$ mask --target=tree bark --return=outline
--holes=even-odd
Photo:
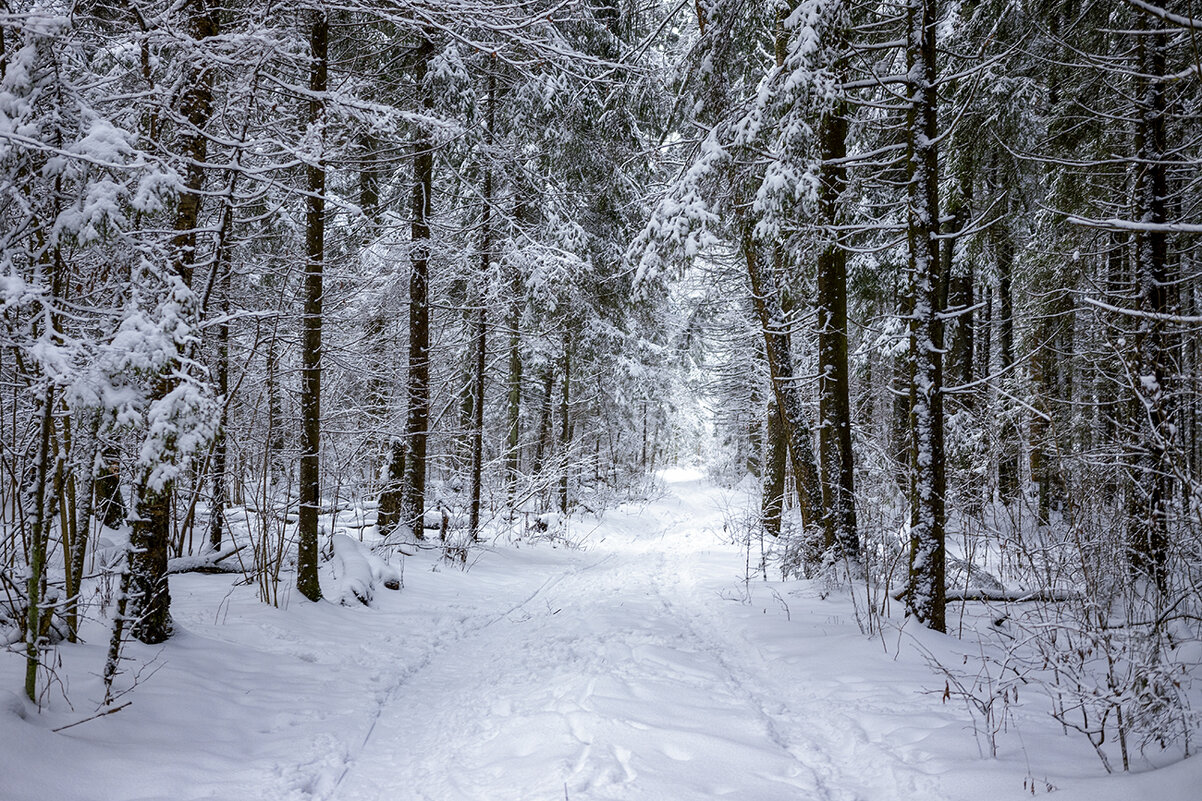
[[[959,197],[950,208],[950,220],[947,226],[948,237],[943,241],[942,271],[948,288],[948,308],[961,310],[954,319],[948,350],[945,374],[953,384],[968,385],[974,380],[975,313],[969,310],[974,306],[974,271],[971,259],[958,259],[956,251],[964,225],[971,217],[973,194],[972,160],[964,167],[959,180]],[[960,403],[971,408],[973,395],[969,393],[960,397]]]
[[[521,447],[520,443],[522,383],[523,368],[520,331],[521,319],[521,295],[520,278],[515,269],[515,296],[510,317],[510,328],[507,387],[506,456],[505,466],[507,499],[511,510],[515,501],[518,481],[520,476]]]
[[[819,176],[821,185],[819,203],[821,222],[828,227],[827,240],[818,258],[818,277],[819,441],[820,465],[822,472],[824,545],[843,558],[855,562],[860,559],[855,506],[848,357],[847,266],[846,252],[838,245],[835,227],[839,220],[839,208],[846,181],[846,168],[841,160],[846,157],[847,109],[844,103],[837,103],[821,120],[820,135],[823,163]]]
[[[130,540],[130,601],[133,607],[131,634],[148,645],[162,642],[171,635],[170,598],[167,574],[168,548],[172,525],[171,504],[173,481],[151,482],[152,467],[147,467],[138,484]],[[206,167],[208,139],[204,131],[212,112],[212,71],[201,65],[192,68],[179,109],[188,122],[187,132],[182,136],[183,156],[187,162],[184,185],[174,217],[171,263],[171,271],[190,290],[196,255],[197,231]],[[217,14],[204,3],[198,3],[189,20],[192,36],[197,42],[218,35]],[[155,402],[165,399],[177,383],[174,373],[180,365],[182,353],[176,353],[169,368],[162,370],[153,394]]]
[[[45,580],[45,565],[48,535],[47,504],[47,484],[49,480],[51,430],[54,424],[54,385],[47,379],[43,388],[41,415],[33,491],[33,510],[30,531],[29,560],[29,574],[27,582],[27,600],[25,642],[26,657],[25,692],[30,701],[37,703],[37,673],[40,662],[40,654],[43,611],[41,605]]]
[[[218,245],[215,255],[213,269],[217,272],[218,312],[221,320],[217,327],[216,382],[221,411],[213,449],[211,472],[212,492],[210,504],[209,539],[212,550],[219,551],[224,534],[224,511],[227,500],[228,435],[227,430],[229,400],[229,343],[230,333],[229,316],[232,273],[229,263],[228,239],[232,224],[233,200],[230,196],[224,210]]]
[[[1136,36],[1138,59],[1135,104],[1135,214],[1137,221],[1151,227],[1136,232],[1134,261],[1135,283],[1139,311],[1146,313],[1139,318],[1135,338],[1133,370],[1129,380],[1136,399],[1136,439],[1132,473],[1136,514],[1130,520],[1129,543],[1132,569],[1164,595],[1167,588],[1168,515],[1172,497],[1172,467],[1169,462],[1173,447],[1174,427],[1171,423],[1165,324],[1161,315],[1169,314],[1167,235],[1161,226],[1167,221],[1166,104],[1163,76],[1165,72],[1165,33],[1159,31]]]
[[[481,227],[481,253],[475,345],[474,377],[472,390],[473,402],[469,528],[472,541],[478,541],[482,487],[484,411],[485,388],[486,384],[487,332],[486,289],[493,259],[493,232],[492,228],[493,176],[491,166],[495,109],[495,71],[490,70],[488,79],[484,163],[484,178]]]
[[[433,140],[424,132],[419,132],[414,144],[413,168],[414,178],[411,211],[411,269],[409,291],[409,342],[408,405],[406,429],[405,479],[402,483],[401,504],[403,523],[410,527],[415,538],[424,539],[423,529],[429,408],[429,282],[430,230],[429,220],[432,208],[433,159]],[[428,66],[434,55],[434,44],[424,35],[419,44],[414,71],[414,78],[425,111],[429,111],[434,103],[427,82]]]
[[[796,481],[803,526],[817,525],[822,519],[822,498],[817,469],[814,458],[811,432],[806,416],[804,399],[794,373],[792,351],[787,325],[773,271],[762,262],[753,239],[750,225],[744,225],[742,246],[755,305],[765,342],[765,350],[778,412],[789,444],[789,454]]]
[[[78,613],[79,597],[94,509],[96,462],[101,415],[97,409],[90,409],[85,411],[78,427],[80,434],[76,439],[79,450],[74,470],[76,486],[77,503],[75,515],[75,537],[68,556],[70,563],[68,574],[73,580],[68,587],[68,602],[66,615],[70,641],[76,642],[78,634]]]
[[[775,537],[780,535],[785,491],[785,479],[788,457],[788,443],[785,429],[774,397],[767,404],[766,434],[767,446],[762,494],[761,511],[764,529],[771,535]]]
[[[324,164],[319,160],[307,166],[305,293],[303,325],[300,410],[302,421],[300,446],[297,589],[309,601],[321,599],[321,591],[318,575],[318,517],[320,510],[320,409],[322,354],[323,279],[325,222],[325,192],[326,174]],[[328,88],[328,18],[324,10],[317,10],[310,29],[310,79],[309,124],[320,141],[324,141],[325,107],[324,96]]]
[[[1012,287],[1014,248],[1007,220],[1003,220],[994,224],[991,231],[998,274],[998,342],[1000,361],[1003,371],[1007,371],[1015,363],[1014,329]],[[1018,498],[1020,478],[1020,439],[1017,423],[1009,413],[1001,413],[1000,450],[998,465],[998,493],[1004,502],[1010,502]],[[1003,410],[1011,406],[1007,399],[999,398],[998,403]],[[1008,372],[999,379],[1002,384],[1010,383],[1010,376]]]
[[[909,253],[908,289],[913,302],[910,321],[912,468],[914,472],[911,529],[911,552],[906,612],[933,630],[945,631],[945,474],[943,441],[942,368],[943,328],[940,315],[939,232],[936,67],[936,0],[910,0],[907,10],[907,58],[910,100],[907,118],[908,237]]]
[[[559,488],[559,506],[561,513],[566,514],[569,506],[570,472],[570,454],[572,435],[570,420],[572,343],[569,335],[565,334],[563,344],[563,381],[561,394],[560,417],[561,431],[560,429],[559,445],[561,457]]]
[[[551,444],[553,417],[553,403],[554,371],[550,364],[545,364],[541,369],[542,399],[539,405],[539,423],[532,470],[537,475],[541,474],[545,465],[545,460]]]

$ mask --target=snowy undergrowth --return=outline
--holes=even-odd
[[[579,547],[528,539],[481,548],[468,570],[451,568],[435,548],[403,558],[404,590],[376,593],[371,605],[305,602],[285,589],[279,608],[260,602],[256,587],[229,575],[184,574],[171,577],[177,635],[163,646],[126,645],[122,689],[134,686],[122,711],[53,733],[92,714],[104,693],[97,674],[105,645],[104,625],[89,622],[83,645],[59,647],[54,665],[74,709],[55,691],[40,715],[11,692],[0,706],[0,799],[24,800],[355,799],[515,799],[834,799],[1015,799],[1056,789],[1056,798],[1185,800],[1194,797],[1202,772],[1196,759],[1135,775],[1107,777],[1085,740],[1064,736],[1041,698],[1024,690],[1009,703],[993,759],[981,738],[981,724],[927,660],[964,667],[982,646],[915,628],[889,613],[881,636],[865,637],[851,598],[816,581],[746,580],[746,554],[722,529],[728,513],[749,499],[676,471],[659,498],[561,522]],[[0,659],[0,683],[16,689],[23,666],[14,654]],[[328,562],[321,577],[330,598],[338,586]],[[966,621],[966,627],[991,625],[983,616]]]

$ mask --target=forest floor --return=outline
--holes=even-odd
[[[438,562],[434,553],[406,558],[403,592],[379,592],[371,608],[290,600],[279,609],[258,602],[254,586],[236,586],[230,575],[185,574],[171,577],[177,635],[162,647],[126,646],[126,709],[55,733],[51,729],[86,719],[98,706],[105,634],[98,622],[85,645],[62,646],[47,709],[39,714],[13,693],[0,693],[0,801],[312,800],[546,801],[598,799],[880,800],[1013,799],[1052,792],[1055,799],[1195,799],[1202,782],[1202,759],[1108,777],[1085,739],[1063,735],[1035,693],[1014,704],[991,759],[988,738],[923,655],[958,665],[977,645],[886,621],[885,636],[864,636],[852,600],[810,582],[747,581],[747,554],[723,531],[747,500],[684,471],[672,471],[659,497],[572,524],[574,546],[519,542],[478,551],[467,570]],[[21,681],[19,655],[0,655],[0,686],[16,689]]]

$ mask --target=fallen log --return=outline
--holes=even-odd
[[[244,573],[242,566],[237,562],[223,562],[227,559],[245,548],[246,544],[228,546],[220,551],[194,556],[186,556],[169,559],[167,573],[172,574],[188,573],[192,572],[213,574],[224,573]]]
[[[1030,602],[1062,603],[1077,600],[1082,596],[1079,592],[1063,590],[1014,590],[986,588],[968,588],[966,589],[949,589],[946,594],[946,601],[1019,603]]]
[[[949,588],[945,593],[946,602],[982,602],[1013,603],[1036,602],[1061,603],[1081,599],[1081,594],[1075,591],[1059,590],[1014,590],[976,587],[978,588]],[[892,592],[891,597],[895,600],[904,599],[907,589],[903,588]]]

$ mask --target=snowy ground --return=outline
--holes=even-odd
[[[282,610],[259,603],[252,587],[234,586],[231,577],[193,574],[172,577],[177,636],[163,647],[129,646],[142,672],[127,709],[56,733],[50,730],[86,718],[97,706],[105,632],[97,625],[87,645],[60,648],[71,708],[55,690],[49,712],[35,713],[14,694],[0,693],[0,801],[61,801],[319,799],[406,801],[608,799],[873,800],[1012,799],[1049,792],[1057,799],[1196,799],[1202,796],[1202,759],[1138,775],[1107,777],[1087,742],[1062,735],[1037,696],[1024,700],[990,760],[962,704],[942,698],[943,683],[924,663],[909,629],[873,639],[861,635],[851,603],[803,583],[744,583],[744,554],[723,540],[724,513],[736,499],[679,470],[655,502],[609,512],[600,522],[574,524],[585,548],[505,547],[485,552],[466,573],[422,555],[406,559],[403,592],[379,592],[372,608],[291,602]],[[961,641],[920,632],[921,644],[946,661],[956,660]],[[0,656],[0,687],[20,687],[20,657]]]

